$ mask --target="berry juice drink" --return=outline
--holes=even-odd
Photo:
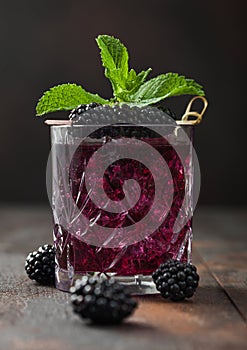
[[[59,289],[68,290],[78,276],[94,273],[113,276],[128,285],[134,293],[156,293],[151,277],[152,272],[163,262],[171,258],[189,262],[191,257],[192,223],[193,148],[192,143],[194,126],[181,126],[173,125],[168,127],[163,125],[149,126],[131,126],[126,124],[104,127],[97,126],[97,131],[91,126],[51,126],[52,150],[52,165],[53,177],[52,202],[54,222],[54,238],[56,249],[56,282]]]
[[[99,274],[103,276],[112,276],[129,286],[133,293],[158,293],[151,278],[152,272],[163,262],[171,258],[190,262],[191,252],[193,203],[192,194],[196,198],[199,193],[199,183],[192,189],[194,180],[193,167],[198,165],[196,155],[192,147],[194,125],[199,124],[207,107],[207,103],[203,87],[193,79],[171,72],[164,73],[149,79],[151,68],[138,72],[129,66],[129,54],[126,46],[117,38],[103,34],[96,38],[105,74],[112,86],[112,96],[106,98],[94,93],[86,91],[81,85],[66,83],[55,86],[44,92],[36,105],[36,115],[40,116],[59,111],[71,111],[66,121],[46,121],[51,127],[52,155],[52,187],[50,199],[53,211],[54,223],[54,237],[56,252],[56,286],[62,290],[68,290],[77,277],[87,274]],[[194,95],[180,121],[175,123],[176,117],[163,102],[168,98],[183,95]],[[200,99],[204,106],[200,114],[191,107],[196,99]]]

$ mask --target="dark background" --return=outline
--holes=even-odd
[[[135,1],[121,1],[45,0],[41,1],[25,0],[1,0],[0,21],[0,43],[1,47],[0,62],[1,129],[0,148],[1,163],[0,184],[1,202],[48,202],[46,194],[45,175],[46,163],[49,151],[49,129],[43,124],[44,118],[35,118],[35,104],[44,91],[50,87],[65,82],[74,82],[82,85],[91,92],[97,92],[104,97],[109,97],[111,93],[110,85],[104,76],[97,47],[94,38],[99,34],[111,34],[121,39],[127,46],[131,56],[130,65],[138,71],[152,66],[153,70],[150,77],[164,72],[173,71],[193,78],[204,86],[209,103],[209,107],[203,122],[196,130],[196,148],[200,162],[202,175],[201,204],[232,205],[245,205],[247,195],[246,140],[246,83],[247,79],[246,30],[246,18],[245,1],[185,1],[181,0]],[[167,100],[167,105],[174,108],[178,115],[182,113],[190,97]]]

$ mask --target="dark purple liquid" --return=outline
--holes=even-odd
[[[173,183],[168,180],[167,174],[160,174],[166,183],[167,193],[171,191],[172,204],[168,215],[158,228],[150,235],[141,241],[124,247],[110,248],[99,247],[85,243],[75,232],[69,232],[55,222],[54,234],[57,247],[57,260],[60,268],[67,270],[68,266],[72,267],[74,273],[81,274],[88,272],[115,273],[121,276],[129,276],[138,274],[149,275],[163,262],[170,258],[178,258],[186,262],[188,255],[188,244],[187,235],[191,230],[191,218],[178,234],[174,235],[173,228],[175,221],[182,206],[185,195],[185,174],[191,173],[190,164],[191,157],[189,145],[186,160],[189,169],[184,169],[178,155],[172,146],[162,138],[144,139],[160,153],[165,160],[172,175]],[[71,195],[84,216],[91,220],[98,217],[97,224],[101,227],[126,227],[140,221],[149,211],[153,203],[155,192],[155,186],[152,174],[145,165],[135,160],[125,158],[112,163],[107,169],[104,175],[103,184],[105,192],[110,199],[117,202],[124,198],[123,185],[126,180],[133,179],[138,182],[141,190],[139,199],[133,208],[126,213],[111,213],[97,207],[88,195],[83,176],[89,160],[95,151],[103,145],[96,141],[95,143],[81,143],[74,155],[72,161],[65,170],[69,173]],[[55,146],[57,157],[64,157],[64,146],[59,144]],[[66,196],[61,185],[59,196]],[[187,212],[181,214],[186,216]],[[95,163],[95,167],[100,165]]]

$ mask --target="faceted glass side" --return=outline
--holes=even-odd
[[[106,276],[113,276],[129,286],[134,293],[148,294],[157,292],[152,282],[151,274],[161,263],[171,258],[190,262],[191,256],[193,200],[192,196],[193,180],[193,126],[173,126],[168,128],[164,126],[158,126],[159,134],[140,133],[139,138],[157,151],[164,159],[168,167],[167,172],[162,169],[159,174],[160,164],[153,159],[153,167],[164,183],[166,189],[163,199],[166,207],[166,197],[172,198],[171,204],[167,205],[168,212],[155,230],[146,237],[133,243],[133,237],[126,237],[123,245],[119,244],[117,235],[111,235],[111,245],[93,244],[88,243],[91,237],[93,242],[102,241],[103,228],[124,228],[139,222],[148,213],[154,202],[155,192],[155,185],[152,172],[142,163],[130,158],[124,158],[114,162],[105,170],[103,181],[104,191],[111,200],[117,202],[123,199],[125,195],[123,190],[124,182],[132,178],[140,185],[140,197],[136,204],[128,210],[120,213],[110,212],[98,207],[90,197],[90,191],[97,190],[98,181],[96,172],[92,171],[95,186],[88,191],[85,181],[85,174],[88,164],[94,153],[107,143],[113,142],[114,138],[92,134],[87,126],[78,126],[71,137],[71,126],[51,126],[52,150],[52,164],[53,182],[52,201],[54,224],[54,239],[56,250],[56,282],[57,288],[67,291],[77,277],[90,273],[102,274]],[[175,221],[178,217],[185,223],[179,231],[174,232]],[[91,164],[91,168],[96,170],[100,165],[100,159]],[[125,151],[131,155],[131,145],[123,144]],[[114,132],[120,126],[111,126],[110,135],[119,134]],[[90,233],[90,228],[97,224],[97,232]],[[123,135],[134,137],[134,133],[124,132]],[[157,221],[156,212],[149,220]],[[183,158],[183,164],[180,158],[181,153]],[[84,134],[90,136],[81,138]],[[130,126],[121,126],[122,129]],[[84,223],[82,216],[86,218]]]

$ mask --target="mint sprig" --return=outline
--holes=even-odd
[[[105,76],[110,80],[113,90],[113,98],[108,100],[101,97],[99,95],[88,92],[81,87],[75,84],[64,84],[56,86],[45,92],[38,102],[35,113],[39,116],[52,112],[63,110],[71,110],[81,104],[87,104],[94,102],[101,104],[125,103],[132,104],[139,106],[145,106],[157,103],[169,97],[183,95],[187,94],[192,95],[197,95],[204,96],[203,87],[194,81],[176,73],[168,73],[159,75],[156,77],[146,81],[147,77],[151,70],[150,68],[137,74],[134,69],[130,69],[128,64],[129,58],[127,49],[120,41],[120,40],[108,35],[99,35],[96,39],[101,55],[102,63],[105,69]]]
[[[202,86],[195,82],[194,80],[185,78],[185,77],[176,73],[166,73],[158,76],[148,81],[141,85],[139,89],[133,94],[128,97],[128,102],[138,103],[144,106],[156,103],[168,97],[188,94],[193,95],[204,95],[203,91]]]
[[[101,55],[102,63],[105,68],[105,76],[109,79],[111,83],[113,88],[113,92],[115,96],[124,89],[125,85],[128,78],[128,62],[129,56],[126,48],[119,40],[109,36],[105,35],[99,35],[96,41],[101,51]]]
[[[150,68],[137,74],[134,69],[129,70],[128,62],[129,58],[128,52],[126,47],[117,39],[113,37],[106,35],[99,35],[96,41],[100,49],[100,52],[103,65],[105,68],[105,75],[110,81],[112,85],[114,97],[115,97],[117,101],[121,101],[126,102],[127,96],[135,92],[145,81],[147,77],[151,70]]]
[[[109,101],[102,98],[99,95],[90,93],[85,91],[82,87],[75,84],[71,84],[67,83],[50,88],[50,90],[46,91],[39,101],[36,107],[36,112],[37,116],[41,116],[48,113],[63,110],[70,110],[77,107],[80,104],[86,104],[94,102],[101,104],[107,104]]]

